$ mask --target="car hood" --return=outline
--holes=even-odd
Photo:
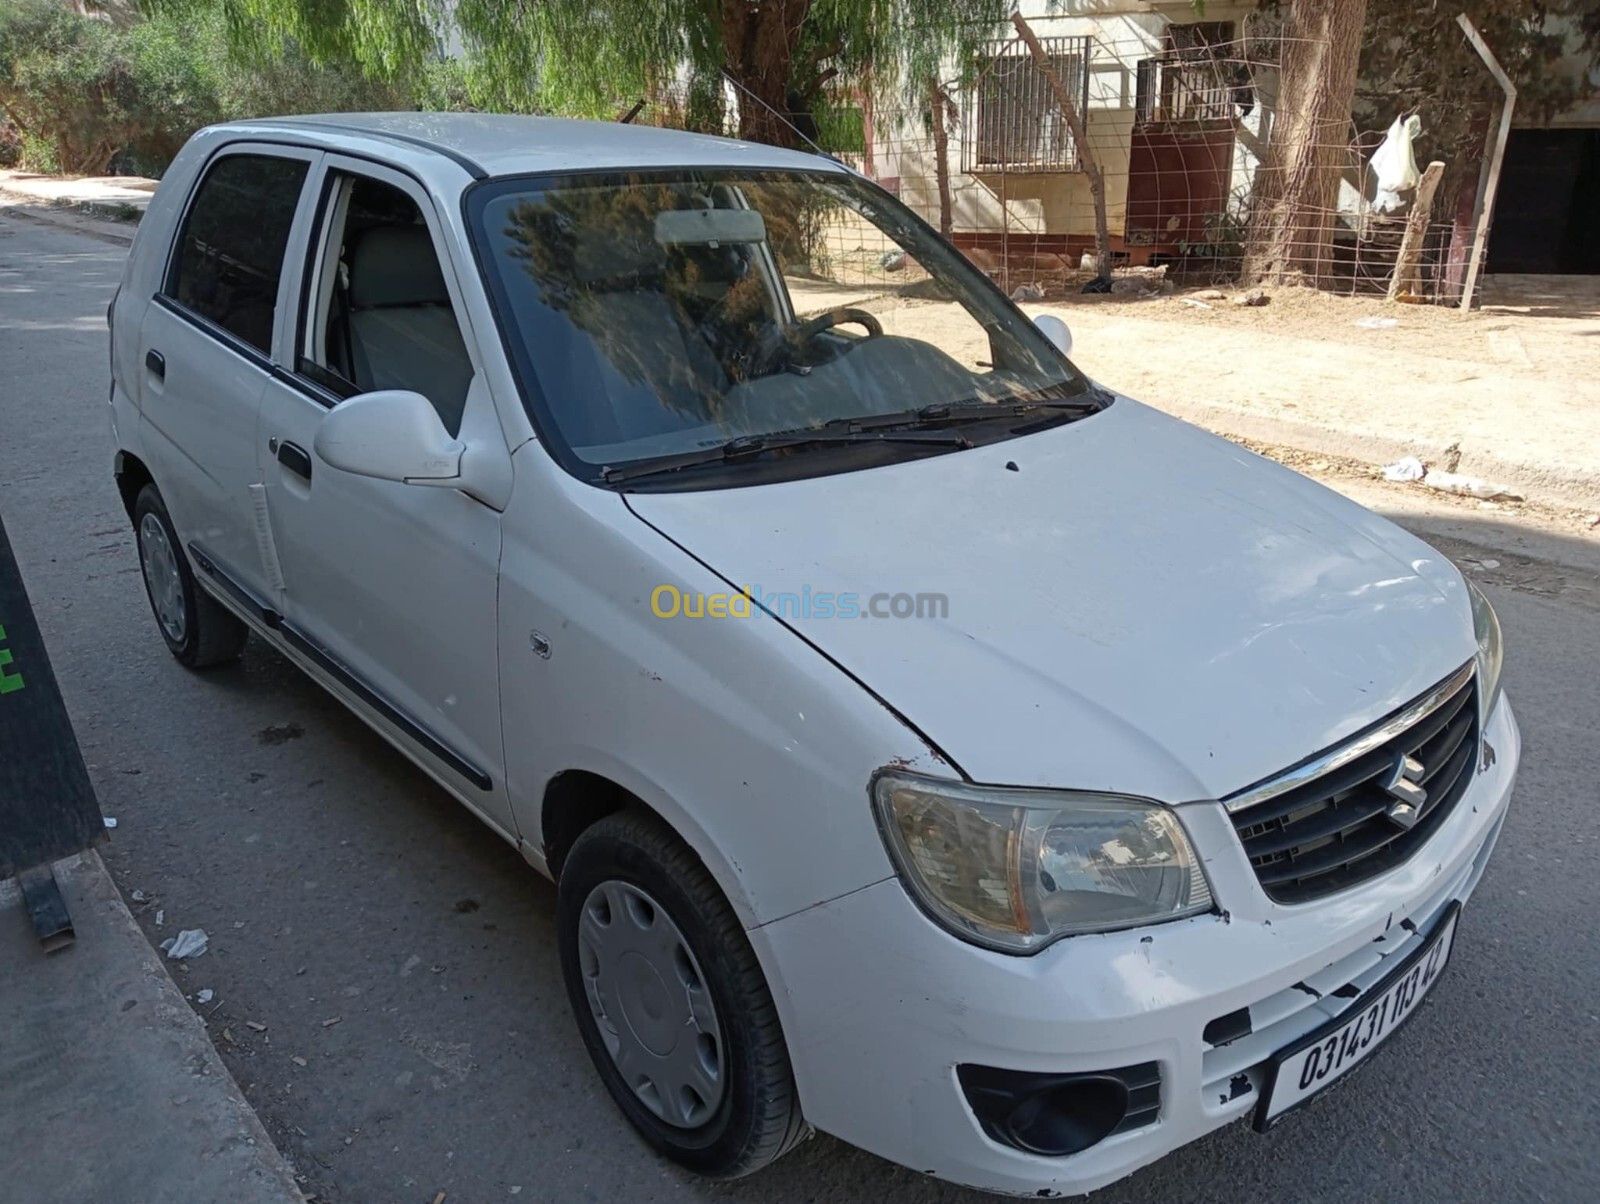
[[[629,495],[634,512],[734,586],[811,599],[810,607],[769,601],[787,624],[895,710],[976,781],[1118,791],[1171,801],[1219,798],[1282,770],[1395,710],[1468,660],[1476,650],[1465,584],[1443,556],[1381,518],[1296,473],[1136,402],[1120,399],[1103,413],[1029,437],[882,468],[739,489]],[[944,617],[842,617],[819,615],[818,593],[876,595],[939,593],[949,598]]]

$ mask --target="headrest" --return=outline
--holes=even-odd
[[[425,225],[414,224],[403,226],[380,226],[367,231],[356,244],[350,265],[350,305],[357,308],[435,304],[449,305],[449,296],[431,238]]]

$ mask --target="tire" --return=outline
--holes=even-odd
[[[564,862],[558,888],[560,955],[570,1002],[586,1047],[614,1102],[654,1150],[689,1169],[712,1178],[733,1179],[759,1171],[799,1143],[807,1134],[777,1013],[757,959],[734,913],[696,855],[663,822],[638,810],[610,814],[580,834]],[[701,1067],[716,1062],[720,1096],[713,1107],[690,1085],[690,1097],[703,1105],[696,1110],[671,1104],[675,1062],[648,1049],[650,1038],[673,1046],[673,1056],[689,1042],[703,1056]],[[613,943],[633,939],[643,943],[663,990],[652,995],[648,972],[637,971],[638,961],[624,961],[627,972],[619,972]],[[611,1050],[624,1030],[635,1037],[621,1063]],[[613,925],[632,925],[611,930],[598,923],[603,912]],[[707,1054],[707,1024],[717,1031]],[[651,1073],[669,1087],[665,1100]],[[641,911],[651,911],[649,927],[641,927]],[[596,948],[613,949],[602,964]],[[635,959],[639,951],[629,948],[621,957]],[[626,916],[612,904],[623,899]],[[656,927],[664,914],[668,928]]]
[[[238,659],[249,635],[246,625],[196,585],[192,570],[157,487],[146,484],[135,501],[133,524],[143,580],[157,627],[173,656],[191,669],[203,669]]]

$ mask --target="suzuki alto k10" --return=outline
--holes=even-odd
[[[115,463],[160,635],[194,669],[233,659],[251,632],[316,679],[558,884],[560,963],[581,1035],[615,1103],[655,1150],[710,1176],[754,1172],[817,1128],[918,1171],[997,1191],[1045,1195],[1093,1190],[1230,1121],[1269,1126],[1371,1058],[1436,988],[1506,814],[1520,750],[1491,606],[1442,556],[1398,528],[1309,480],[1090,381],[1071,363],[1065,324],[1026,315],[903,204],[839,162],[786,150],[648,128],[476,115],[390,114],[263,120],[202,130],[177,157],[140,225],[111,314]]]

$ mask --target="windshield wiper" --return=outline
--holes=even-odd
[[[611,484],[712,464],[734,462],[768,452],[805,447],[905,443],[954,448],[971,447],[970,441],[957,432],[933,430],[879,431],[826,427],[762,435],[739,436],[716,447],[646,459],[602,469],[601,477]]]
[[[1051,399],[1033,397],[1001,402],[982,402],[934,403],[898,412],[834,419],[822,425],[824,430],[910,433],[920,429],[932,431],[948,425],[1005,418],[1027,417],[1041,410],[1090,414],[1104,407],[1105,401],[1097,395],[1067,399]]]

